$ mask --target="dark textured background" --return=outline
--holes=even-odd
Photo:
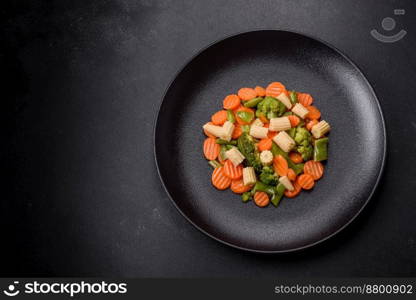
[[[11,181],[5,189],[14,191],[2,198],[0,219],[2,231],[0,276],[109,276],[166,277],[266,276],[283,277],[310,276],[416,276],[416,121],[414,117],[416,110],[415,7],[415,1],[159,1],[143,0],[139,1],[15,1],[1,4],[1,68],[3,72],[3,95],[13,101],[14,119],[3,128],[9,141],[1,151]],[[287,255],[260,255],[239,251],[215,242],[195,229],[176,211],[161,186],[155,167],[152,144],[153,122],[164,91],[176,72],[195,52],[216,40],[234,33],[260,28],[273,28],[299,31],[322,39],[342,50],[361,68],[376,91],[385,115],[388,141],[388,153],[385,174],[376,195],[356,221],[338,236],[312,249]],[[371,38],[369,32],[373,27],[380,29],[381,18],[392,15],[394,8],[406,8],[406,16],[395,16],[399,28],[405,28],[409,33],[403,40],[393,44],[383,44]],[[364,153],[357,153],[357,159],[372,159]]]

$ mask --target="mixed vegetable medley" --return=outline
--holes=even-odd
[[[327,134],[330,130],[330,125],[325,121],[321,119],[321,114],[318,108],[312,105],[314,100],[310,94],[286,90],[285,86],[279,82],[271,82],[266,89],[259,86],[252,88],[241,88],[238,93],[226,96],[223,101],[223,109],[212,115],[211,121],[202,126],[207,137],[203,145],[204,155],[214,169],[212,175],[212,183],[218,190],[224,190],[230,187],[233,192],[241,195],[243,203],[253,199],[258,207],[265,207],[271,202],[274,206],[278,205],[283,196],[290,198],[297,196],[303,190],[310,190],[323,175],[324,169],[322,162],[328,159],[328,139]]]

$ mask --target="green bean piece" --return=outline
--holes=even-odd
[[[290,91],[289,96],[291,103],[294,104],[298,103],[297,95],[295,91]]]
[[[284,185],[281,183],[279,183],[275,189],[275,194],[272,196],[271,201],[273,205],[277,207],[279,203],[283,196],[286,189]]]
[[[237,114],[239,118],[245,122],[249,123],[253,120],[254,116],[254,113],[253,112],[243,111],[238,111]]]
[[[235,121],[235,117],[234,114],[232,110],[228,109],[227,112],[227,120],[232,123],[235,123],[236,119]]]
[[[242,197],[242,202],[246,203],[247,202],[250,200],[251,200],[252,197],[250,192],[246,192],[244,193],[243,193],[241,197]]]
[[[328,144],[328,138],[326,137],[324,138],[323,138],[315,140],[314,145],[314,161],[322,161],[327,160],[328,156],[328,152],[327,148]]]
[[[253,195],[257,192],[264,192],[271,196],[272,196],[275,194],[275,190],[274,186],[267,185],[259,181],[257,181],[255,185],[251,191],[251,195]]]
[[[259,102],[260,103],[264,98],[262,97],[258,97],[254,98],[248,101],[244,102],[244,106],[247,107],[252,108],[257,106]]]
[[[221,139],[217,139],[216,142],[217,144],[224,145],[231,145],[235,146],[237,145],[237,141],[235,140],[231,140],[229,141]]]
[[[226,159],[226,155],[225,153],[227,150],[226,145],[221,145],[219,156],[220,160],[223,161]]]
[[[291,128],[286,132],[289,134],[289,137],[290,135],[293,139],[295,137],[296,131],[296,127],[293,127]]]
[[[209,161],[209,163],[214,169],[221,166],[221,165],[218,161],[214,160],[210,160],[212,161]]]
[[[286,112],[282,115],[284,116],[288,116],[293,115],[293,112],[289,111],[287,112]]]

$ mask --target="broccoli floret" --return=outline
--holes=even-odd
[[[296,132],[294,135],[294,139],[297,145],[297,150],[302,156],[303,160],[308,161],[306,160],[312,159],[311,158],[313,154],[312,137],[310,133],[306,128],[302,127],[298,127],[296,128]]]
[[[272,97],[268,96],[269,97],[266,97],[257,105],[256,116],[259,117],[262,115],[268,118],[269,119],[279,117],[283,115],[286,111],[286,108],[284,104],[276,99]]]
[[[247,133],[245,132],[238,138],[237,142],[237,146],[239,150],[243,155],[246,159],[247,165],[252,166],[257,172],[261,172],[262,168],[262,164],[260,160],[259,153],[255,144],[254,143],[254,138]]]
[[[261,171],[259,179],[264,183],[268,185],[272,185],[273,186],[277,185],[278,179],[274,171],[271,167],[267,166],[263,167],[262,171]]]

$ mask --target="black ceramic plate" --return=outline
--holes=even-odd
[[[158,115],[155,128],[155,153],[159,174],[168,193],[179,211],[194,225],[209,236],[234,247],[258,252],[285,252],[305,248],[324,240],[338,232],[353,220],[367,203],[377,185],[383,169],[386,143],[384,123],[378,100],[366,79],[353,63],[337,50],[321,41],[296,33],[271,30],[263,30],[244,33],[224,39],[208,47],[193,58],[178,74],[167,90]],[[230,191],[217,191],[210,182],[212,170],[203,156],[202,145],[205,138],[201,128],[222,105],[222,100],[227,94],[234,93],[241,87],[265,86],[271,81],[281,81],[290,89],[311,93],[324,118],[331,124],[329,159],[325,167],[325,175],[310,192],[303,192],[294,199],[283,198],[278,208],[273,207],[259,208],[252,203],[242,203],[241,198]]]

